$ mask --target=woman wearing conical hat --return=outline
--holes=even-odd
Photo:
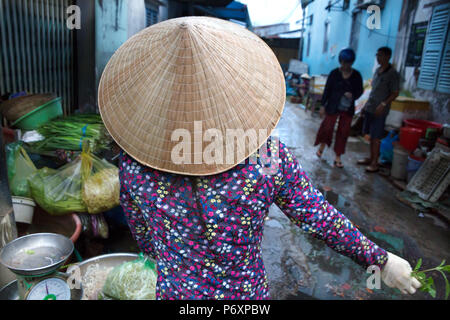
[[[102,76],[99,89],[99,107],[104,122],[112,137],[122,149],[120,160],[121,204],[125,211],[131,231],[141,250],[157,260],[158,277],[156,295],[158,299],[269,299],[269,289],[261,249],[264,220],[272,203],[276,204],[294,223],[338,252],[349,257],[364,267],[375,265],[380,267],[386,284],[408,293],[414,293],[419,284],[410,276],[411,268],[408,262],[382,249],[361,234],[348,219],[329,204],[313,186],[292,153],[271,134],[280,119],[285,102],[285,87],[283,74],[275,55],[263,41],[245,28],[224,20],[202,17],[186,17],[164,21],[142,31],[127,41],[111,58]]]

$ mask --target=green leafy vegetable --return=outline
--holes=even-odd
[[[78,151],[82,150],[82,141],[89,141],[92,151],[95,152],[107,149],[111,139],[101,119],[100,115],[94,114],[80,114],[53,120],[36,129],[46,139],[31,144],[31,147],[35,152],[42,153],[59,149]]]
[[[450,294],[450,285],[445,272],[450,272],[450,265],[445,265],[445,260],[442,261],[440,265],[434,268],[425,270],[419,270],[422,264],[422,259],[419,259],[416,265],[413,270],[412,275],[414,277],[420,282],[422,286],[421,286],[420,290],[424,292],[428,292],[433,298],[436,298],[436,289],[435,285],[434,280],[431,276],[427,277],[426,273],[434,271],[440,272],[444,279],[446,288],[445,291],[445,299],[447,300]]]

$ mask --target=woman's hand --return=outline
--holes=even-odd
[[[399,289],[403,294],[414,294],[421,285],[419,281],[411,275],[412,269],[409,263],[405,260],[389,252],[388,253],[388,260],[381,274],[382,279],[385,284],[390,287]]]

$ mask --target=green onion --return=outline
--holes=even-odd
[[[89,141],[92,152],[97,152],[107,149],[112,140],[107,131],[99,115],[95,114],[83,114],[79,115],[74,115],[53,120],[36,129],[44,138],[44,140],[30,144],[31,149],[39,153],[54,151],[58,149],[73,151],[80,151],[83,141]]]

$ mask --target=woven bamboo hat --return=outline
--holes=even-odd
[[[103,72],[99,87],[99,109],[106,128],[119,146],[140,163],[165,172],[197,176],[216,174],[228,170],[247,158],[259,148],[270,135],[280,119],[285,102],[285,84],[283,72],[275,55],[265,42],[248,30],[234,23],[219,19],[206,17],[184,17],[164,21],[141,31],[122,45],[112,57]],[[238,142],[239,138],[255,131],[258,137],[258,145]],[[241,132],[237,139],[232,138],[236,132]]]

